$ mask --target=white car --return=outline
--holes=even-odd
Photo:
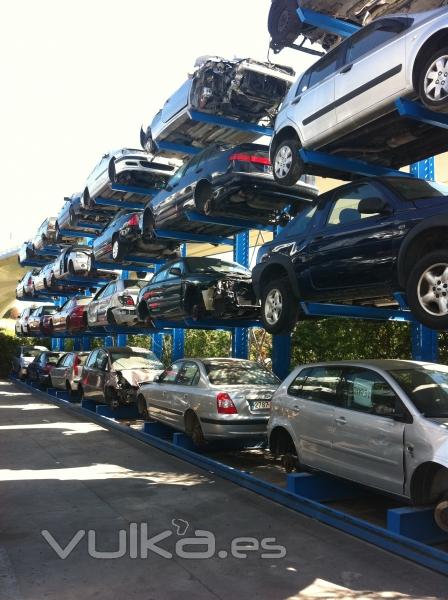
[[[39,269],[34,269],[27,272],[22,278],[18,280],[18,284],[16,287],[16,298],[20,299],[31,296],[33,292],[33,282],[34,278],[39,274]]]
[[[52,264],[51,281],[62,279],[66,276],[87,275],[91,266],[92,251],[82,247],[71,247],[63,250],[57,259],[56,258]]]
[[[136,309],[136,303],[140,289],[148,283],[146,280],[128,279],[116,279],[99,290],[87,307],[87,319],[89,327],[94,327],[118,324],[121,325],[134,325],[139,321]]]
[[[442,152],[448,148],[448,138],[444,129],[401,118],[397,115],[395,101],[402,97],[419,98],[431,110],[442,112],[448,111],[448,43],[446,33],[448,25],[448,10],[444,8],[421,13],[396,15],[379,18],[346,39],[308,69],[292,87],[285,99],[276,120],[270,151],[275,179],[281,184],[292,185],[304,174],[305,166],[299,155],[300,148],[323,151],[397,168]]]
[[[45,265],[40,271],[38,275],[33,278],[33,295],[37,295],[38,292],[50,288],[51,284],[51,276],[53,268],[53,263],[51,262]]]

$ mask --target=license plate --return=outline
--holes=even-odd
[[[269,410],[270,408],[270,401],[254,401],[252,404],[252,410]]]

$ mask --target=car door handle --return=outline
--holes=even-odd
[[[336,423],[343,425],[346,424],[346,418],[344,417],[339,417],[335,419]]]
[[[349,72],[353,68],[353,64],[348,64],[350,65],[346,65],[342,70],[341,68],[340,74],[344,74]]]
[[[294,105],[298,104],[301,100],[301,96],[300,96],[296,98],[290,103],[293,105]]]
[[[295,412],[300,412],[300,410],[301,410],[299,405],[293,405],[293,408]]]

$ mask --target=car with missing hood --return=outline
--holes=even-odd
[[[124,347],[116,347],[96,349],[90,353],[83,368],[83,374],[79,389],[82,399],[91,399],[97,402],[104,403],[112,408],[116,408],[121,405],[135,404],[139,387],[143,382],[152,382],[156,376],[163,372],[163,364],[152,351],[142,348],[126,346]]]
[[[82,202],[84,209],[96,209],[95,198],[100,197],[112,198],[122,200],[126,199],[126,192],[114,191],[110,188],[114,184],[156,190],[163,189],[167,181],[174,173],[180,162],[159,158],[151,160],[147,153],[139,149],[122,148],[105,154],[88,177],[82,196]],[[149,199],[147,195],[137,195],[133,198],[133,202],[145,202]],[[117,208],[113,206],[100,206],[101,211],[117,212]]]
[[[208,216],[233,217],[265,225],[284,224],[288,222],[289,216],[286,209],[295,215],[318,195],[318,191],[309,178],[305,178],[292,187],[286,187],[279,184],[273,179],[268,147],[258,144],[241,144],[237,146],[219,145],[215,144],[204,150],[185,163],[170,180],[166,188],[158,193],[146,206],[143,219],[145,232],[155,228],[166,229],[179,229],[203,233],[214,233],[222,235],[231,235],[238,229],[229,226],[190,220],[188,214],[192,211]],[[241,228],[248,228],[243,224]]]
[[[140,289],[137,302],[137,314],[142,321],[155,319],[173,321],[186,318],[201,319],[209,317],[230,319],[235,318],[256,318],[259,313],[259,307],[252,287],[251,272],[239,264],[210,257],[188,257],[172,261],[159,270],[150,282]]]
[[[302,23],[297,16],[297,9],[302,8],[321,13],[360,26],[368,25],[373,19],[387,14],[399,12],[419,12],[441,7],[447,4],[447,0],[334,0],[330,2],[326,0],[272,0],[268,18],[268,29],[271,36],[271,47],[276,54],[286,47],[298,47],[294,43],[298,37],[302,37],[299,47],[307,40],[321,45],[324,50],[328,50],[341,41],[341,37],[333,33],[326,32],[314,26]]]
[[[202,56],[196,60],[194,72],[180,88],[168,99],[147,128],[141,130],[141,145],[147,152],[163,155],[163,150],[157,150],[157,143],[162,141],[199,147],[203,147],[211,143],[222,143],[237,144],[256,140],[260,135],[251,131],[232,128],[224,128],[211,122],[206,123],[194,120],[194,111],[241,120],[242,122],[272,124],[277,110],[294,79],[294,72],[290,67],[256,61],[252,59],[226,59],[210,56]]]

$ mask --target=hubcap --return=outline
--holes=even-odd
[[[119,251],[119,245],[117,240],[115,240],[113,244],[112,251],[112,255],[113,259],[116,259],[118,257]]]
[[[425,76],[424,89],[426,97],[434,101],[442,101],[446,99],[448,95],[448,55],[443,55],[434,61],[429,68]]]
[[[282,296],[281,292],[277,289],[272,289],[268,294],[266,298],[264,311],[266,320],[270,325],[275,325],[279,320],[281,316],[283,303],[282,300]]]
[[[275,166],[274,164],[275,173],[278,178],[283,178],[287,176],[291,168],[293,158],[291,148],[285,145],[280,148],[275,157]]]
[[[448,263],[438,263],[425,270],[419,280],[417,293],[420,304],[425,311],[430,314],[439,317],[448,315]]]

